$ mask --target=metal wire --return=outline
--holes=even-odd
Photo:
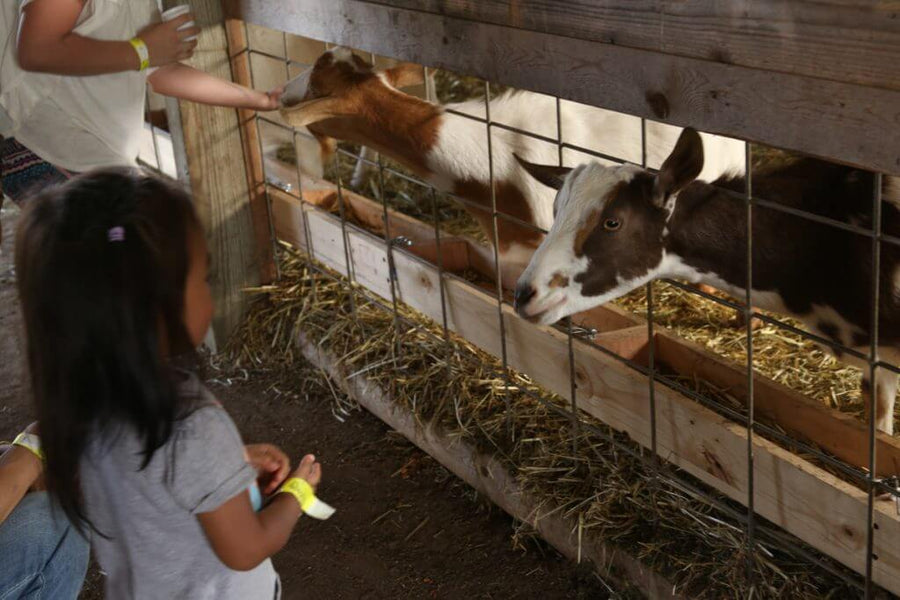
[[[755,402],[753,344],[753,319],[752,300],[753,278],[753,217],[752,190],[753,172],[751,146],[745,141],[745,182],[746,206],[746,266],[745,303],[743,310],[746,331],[747,355],[747,421],[746,425],[747,435],[747,512],[748,516],[746,544],[747,577],[753,592],[755,585],[754,555],[756,551],[755,497],[754,444]]]
[[[573,458],[578,456],[578,433],[580,429],[580,421],[578,417],[576,360],[574,342],[574,327],[571,317],[567,317],[565,321],[566,325],[567,345],[569,372],[571,417],[573,433],[572,442]],[[563,153],[563,123],[561,113],[561,100],[557,97],[555,101],[555,109],[557,137],[557,156],[558,166],[564,166]]]
[[[881,203],[882,181],[881,174],[876,174],[873,183],[872,230],[875,235],[872,239],[872,273],[869,370],[870,382],[868,432],[869,473],[867,479],[867,523],[865,576],[866,580],[865,595],[867,599],[872,598],[875,593],[873,582],[873,561],[877,559],[875,552],[875,528],[874,513],[876,470],[876,427],[879,387],[877,381],[877,372],[879,329],[880,269],[880,244],[877,234],[881,229]]]
[[[505,318],[503,306],[504,298],[504,291],[502,281],[502,269],[499,251],[500,242],[498,218],[500,214],[497,209],[494,173],[492,131],[490,103],[491,94],[489,82],[484,82],[484,98],[486,134],[490,190],[493,245],[498,321],[501,346],[501,361],[506,389],[504,396],[506,404],[507,418],[510,439],[515,440],[515,433],[512,428],[512,408],[509,398],[509,391],[510,387]]]
[[[646,286],[647,308],[648,363],[648,398],[650,410],[651,446],[651,466],[655,474],[659,468],[658,436],[656,394],[655,384],[656,380],[655,349],[656,343],[654,329],[654,303],[652,282],[648,282]],[[641,118],[641,166],[647,169],[647,134],[646,119]]]

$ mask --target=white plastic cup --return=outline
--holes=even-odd
[[[182,15],[191,13],[191,9],[189,5],[178,5],[167,10],[162,13],[161,16],[163,22],[168,22]],[[195,25],[195,20],[190,20],[178,28],[178,31],[194,27]],[[192,41],[197,39],[197,35],[193,35],[186,38],[184,41]]]

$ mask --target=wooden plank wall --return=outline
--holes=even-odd
[[[430,12],[427,1],[419,11],[351,0],[226,0],[230,16],[295,34],[368,50],[388,56],[483,77],[493,81],[666,122],[799,151],[887,173],[900,174],[900,144],[885,138],[885,131],[900,126],[900,90],[818,77],[812,67],[796,72],[763,70],[743,65],[679,55],[465,19]],[[889,10],[871,16],[870,30],[857,32],[877,48],[886,48],[887,56],[872,53],[872,59],[892,73],[900,73],[900,61],[894,60],[883,36],[892,36],[897,26]],[[548,3],[541,19],[552,22],[556,14],[566,14],[567,3]],[[849,40],[831,38],[832,43],[845,49],[833,53],[853,54],[861,51]],[[719,33],[718,48],[740,47],[735,34]],[[684,9],[712,2],[680,2]],[[816,14],[814,3],[802,2],[809,14]],[[862,2],[841,2],[843,8],[866,4]],[[575,18],[588,20],[592,15],[575,13]],[[524,3],[510,2],[510,11]],[[822,3],[822,11],[836,3]],[[795,57],[785,63],[794,64],[801,59]],[[466,2],[467,6],[478,7],[482,4]]]
[[[874,0],[839,2],[764,0],[723,2],[715,0],[570,0],[563,2],[551,0],[379,0],[379,4],[639,49],[771,71],[900,90],[900,7],[897,3]]]

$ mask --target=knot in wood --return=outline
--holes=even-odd
[[[645,97],[648,104],[656,117],[662,119],[668,118],[669,112],[669,104],[665,95],[659,92],[648,92]]]

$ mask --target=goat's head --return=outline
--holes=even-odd
[[[422,83],[425,78],[422,67],[405,62],[391,68],[379,70],[346,48],[335,48],[322,54],[314,65],[287,83],[281,99],[281,112],[287,122],[295,127],[306,126],[324,144],[329,137],[354,141],[356,129],[348,121],[360,115],[365,108],[370,105],[374,94],[382,94]]]
[[[533,177],[558,191],[554,206],[554,223],[519,280],[515,292],[516,310],[521,316],[535,322],[550,324],[566,316],[589,309],[619,297],[649,280],[663,259],[666,224],[673,210],[675,194],[698,176],[703,166],[702,140],[694,129],[685,129],[657,175],[633,165],[605,166],[595,163],[582,165],[572,170],[520,162]]]

